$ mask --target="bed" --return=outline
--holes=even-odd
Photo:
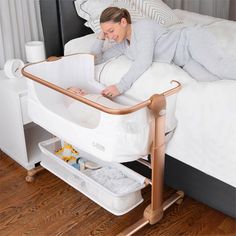
[[[160,79],[160,83],[166,79],[166,71],[169,71],[169,78],[173,78],[179,81],[183,84],[183,88],[177,99],[175,116],[178,122],[172,137],[167,146],[166,152],[165,175],[165,183],[173,188],[183,190],[185,194],[214,208],[236,218],[236,170],[235,172],[236,160],[235,156],[236,152],[234,143],[236,132],[236,128],[235,124],[236,114],[232,111],[235,106],[236,98],[234,94],[236,87],[235,81],[219,81],[212,83],[198,83],[194,80],[181,69],[173,66],[175,65],[156,65],[150,73],[155,74]],[[72,53],[80,52],[85,49],[88,42],[94,40],[93,31],[84,25],[86,21],[77,15],[73,0],[41,0],[40,3],[42,23],[47,57],[52,56],[59,56]],[[219,39],[225,50],[229,54],[236,51],[236,45],[228,43],[224,36],[228,34],[228,38],[233,41],[236,36],[232,33],[232,29],[236,29],[236,23],[215,18],[187,12],[179,10],[174,10],[176,15],[182,19],[184,25],[202,24],[209,28]],[[131,63],[124,58],[118,58],[101,67],[97,68],[97,78],[104,84],[108,83],[108,76],[113,70],[114,66],[118,65],[119,71],[113,79],[117,81]],[[150,170],[137,162],[131,162],[126,165],[146,176],[150,176]],[[144,80],[151,75],[147,73],[145,77],[134,85],[133,91],[128,92],[128,96],[143,86]],[[75,40],[89,34],[89,38],[85,38],[86,45],[81,46],[81,41]],[[141,99],[149,96],[152,91],[136,95]],[[151,83],[153,88],[156,82],[152,80]],[[170,127],[176,121],[170,122]],[[175,27],[181,27],[180,23]],[[217,116],[219,110],[221,115]],[[210,114],[209,116],[203,114]]]

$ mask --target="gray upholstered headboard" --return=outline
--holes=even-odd
[[[74,0],[40,0],[40,7],[43,30],[45,44],[46,54],[47,57],[52,56],[59,56],[63,55],[64,47],[65,43],[72,39],[86,35],[92,33],[91,29],[84,26],[85,20],[79,17],[76,12],[74,4]]]

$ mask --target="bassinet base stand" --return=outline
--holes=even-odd
[[[164,211],[168,208],[175,203],[179,204],[183,201],[184,194],[182,191],[178,191],[165,201],[163,201],[164,174],[165,156],[165,123],[166,103],[165,96],[157,94],[151,98],[152,102],[148,107],[153,112],[154,118],[154,122],[152,139],[153,139],[151,150],[151,160],[152,178],[151,183],[152,187],[151,198],[151,204],[147,206],[141,219],[132,225],[127,228],[122,232],[117,235],[132,235],[146,225],[149,224],[153,225],[162,219]]]

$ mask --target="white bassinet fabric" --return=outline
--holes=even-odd
[[[105,161],[118,162],[124,162],[136,160],[148,154],[150,146],[150,125],[151,119],[148,109],[144,108],[130,114],[122,115],[112,115],[102,112],[75,100],[72,102],[66,96],[30,80],[29,85],[29,98],[28,105],[29,114],[33,121],[46,129],[50,132],[76,147],[81,149]],[[79,87],[91,93],[98,92],[89,82],[93,79],[94,67],[93,56],[84,54],[65,57],[59,60],[52,62],[45,62],[31,65],[24,70],[36,76],[65,89],[72,86]],[[120,105],[103,97],[89,94],[87,98],[101,103],[109,107],[118,108],[124,107],[126,104]]]
[[[65,98],[67,109],[70,115],[75,118],[75,119],[79,124],[83,124],[83,126],[87,127],[94,128],[99,125],[100,120],[101,112],[98,110],[92,107],[75,100],[75,99],[65,97]],[[117,109],[121,109],[126,107],[128,107],[114,102],[107,98],[99,94],[86,94],[84,97],[92,101],[110,108]],[[83,112],[78,112],[78,111],[82,111]]]

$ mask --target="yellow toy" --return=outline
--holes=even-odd
[[[62,147],[57,151],[54,153],[58,156],[63,160],[69,163],[75,163],[77,159],[79,156],[79,152],[74,149],[72,145],[65,142],[64,143],[63,147]]]

